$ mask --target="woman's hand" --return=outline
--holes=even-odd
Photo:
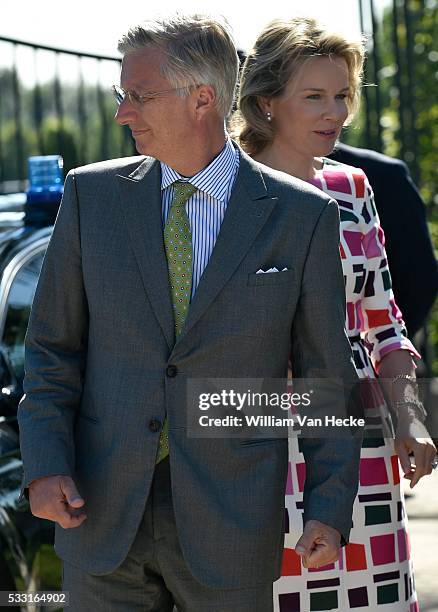
[[[400,463],[404,473],[404,477],[410,480],[410,488],[412,489],[419,481],[423,476],[431,474],[432,470],[432,463],[436,457],[437,450],[433,442],[425,425],[419,420],[411,416],[403,416],[401,413],[397,426],[395,440],[395,451],[399,457]],[[410,452],[414,457],[414,465],[411,465]]]
[[[410,480],[410,489],[414,487],[423,476],[428,475],[432,472],[432,463],[436,457],[437,450],[424,424],[418,417],[419,413],[415,408],[415,400],[411,409],[409,406],[410,401],[406,397],[406,387],[412,387],[412,381],[415,381],[415,367],[409,352],[405,350],[395,350],[384,356],[380,363],[378,372],[382,385],[385,390],[390,401],[395,406],[402,404],[397,411],[397,426],[395,440],[395,449],[404,473],[404,477]],[[414,464],[411,466],[410,454],[414,455]],[[401,380],[395,380],[402,375]],[[403,377],[408,379],[404,382]]]

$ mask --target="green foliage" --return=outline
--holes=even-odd
[[[433,376],[438,376],[438,305],[436,302],[431,314],[428,329],[431,344],[434,348],[435,357],[432,364],[432,370]],[[435,214],[435,221],[429,222],[429,227],[436,254],[438,255],[438,220],[436,219],[437,215]]]
[[[6,69],[0,69],[0,91],[3,93],[0,97],[0,117],[7,117],[11,118],[14,114],[14,106],[13,83],[13,71]]]
[[[418,168],[419,186],[428,210],[429,219],[437,219],[438,191],[438,175],[436,171],[438,139],[438,0],[406,0],[397,4],[399,57],[400,61],[397,65],[394,38],[393,6],[388,7],[384,14],[383,20],[378,29],[376,42],[379,59],[378,86],[382,109],[380,120],[383,139],[383,152],[394,157],[400,157],[402,150],[406,150],[405,160],[415,175]],[[364,104],[357,120],[346,132],[345,141],[353,145],[366,146],[365,122]],[[373,59],[369,51],[366,82],[372,82],[371,71]],[[369,96],[372,110],[375,102],[375,92],[372,87],[368,87],[366,92]],[[405,140],[402,147],[401,126],[403,122],[405,130]],[[408,27],[412,44],[412,58],[410,55]],[[411,65],[412,80],[408,79]],[[412,156],[416,149],[416,157]]]
[[[96,161],[136,154],[128,128],[123,129],[114,122],[115,103],[110,92],[103,90],[100,85],[82,84],[61,84],[58,108],[56,104],[56,82],[52,81],[33,87],[27,87],[22,83],[17,82],[14,90],[14,72],[4,68],[0,73],[0,86],[2,93],[0,97],[0,159],[2,163],[0,174],[0,181],[23,179],[27,178],[27,156],[32,155],[61,154],[64,159],[65,172],[76,166]],[[23,163],[18,167],[17,145],[20,141],[15,121],[18,116],[20,120],[22,137]],[[18,86],[18,99],[15,92]]]
[[[430,1],[425,3],[421,0],[406,0],[407,15],[412,34],[412,83],[409,83],[408,31],[405,23],[400,22],[397,30],[400,47],[401,66],[397,66],[393,47],[389,42],[392,36],[392,14],[390,10],[386,11],[382,25],[380,45],[382,60],[381,78],[381,91],[385,110],[384,115],[384,136],[387,147],[398,154],[401,148],[400,135],[400,119],[402,112],[407,132],[407,144],[410,149],[416,139],[417,157],[414,161],[419,165],[421,179],[420,188],[431,216],[438,201],[438,177],[436,172],[438,137],[438,3]],[[400,93],[394,78],[398,70],[401,86],[404,91],[404,106],[401,105]],[[389,121],[386,127],[386,117]]]
[[[14,119],[9,119],[2,127],[0,134],[0,145],[2,168],[2,180],[23,179],[27,178],[27,167],[26,160],[28,156],[38,154],[37,140],[35,130],[28,125],[24,125],[20,133]],[[21,145],[22,149],[22,160],[20,163],[19,149]]]
[[[402,151],[406,151],[405,159],[414,175],[419,177],[419,188],[426,204],[433,243],[438,249],[438,175],[437,171],[438,123],[438,0],[406,0],[397,2],[399,63],[395,54],[393,6],[386,8],[376,41],[379,58],[379,91],[382,108],[380,120],[383,139],[383,152],[394,157],[401,157]],[[347,128],[344,140],[354,146],[366,146],[364,104],[353,126]],[[438,307],[430,314],[429,335],[435,350],[436,357],[433,363],[433,373],[438,376]],[[369,53],[367,82],[371,82],[372,55]],[[375,91],[370,86],[367,90],[372,106],[375,101]],[[403,144],[401,128],[403,122],[405,138]],[[408,75],[411,69],[411,81]]]
[[[56,117],[49,117],[43,122],[41,132],[42,132],[43,154],[45,155],[58,154],[62,156],[64,161],[64,171],[66,175],[72,168],[79,166],[80,161],[78,156],[75,129],[75,125],[73,121],[64,119],[62,123]]]
[[[42,544],[39,548],[35,556],[32,569],[34,574],[38,576],[40,580],[40,590],[57,591],[61,590],[61,582],[62,566],[59,558],[54,551],[53,546],[46,544]]]
[[[27,567],[30,568],[31,579],[34,584],[35,590],[44,591],[57,591],[61,590],[62,566],[60,558],[57,556],[52,545],[39,542],[37,537],[31,541],[27,541],[25,553]],[[26,591],[26,586],[18,566],[8,548],[4,553],[7,564],[11,571],[17,590],[22,591]]]

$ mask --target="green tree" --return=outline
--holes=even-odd
[[[114,121],[115,103],[109,90],[107,91],[99,84],[61,84],[60,101],[62,116],[60,116],[55,104],[56,85],[54,80],[31,88],[17,81],[15,85],[20,89],[18,99],[14,92],[14,71],[4,68],[0,73],[0,85],[2,92],[0,99],[0,181],[23,179],[27,176],[26,158],[30,155],[61,154],[64,158],[64,167],[66,171],[78,165],[106,159],[126,156],[135,154],[132,140],[129,130],[120,128]],[[20,141],[22,142],[23,162],[19,168],[17,150]],[[20,120],[19,127],[16,122],[17,110]]]
[[[79,165],[76,137],[75,133],[77,130],[74,121],[64,118],[63,122],[54,117],[49,117],[42,123],[42,129],[43,155],[49,155],[56,154],[62,156],[64,161],[64,172],[66,174],[73,168]]]
[[[17,149],[20,138],[19,137],[17,125],[13,120],[9,119],[7,122],[3,123],[0,136],[1,164],[1,172],[2,180],[22,180],[26,178],[27,174],[27,166],[25,162],[20,167],[17,155]],[[29,156],[38,154],[37,144],[35,131],[31,127],[24,125],[21,134],[21,139],[23,150],[23,159],[26,160]]]
[[[376,42],[380,67],[378,75],[378,84],[373,84],[371,75],[372,53],[368,54],[368,70],[365,86],[378,86],[380,95],[382,108],[380,120],[383,136],[383,152],[394,157],[401,157],[402,148],[408,149],[405,160],[413,170],[418,163],[420,177],[419,186],[427,206],[430,220],[437,221],[438,187],[438,175],[436,171],[438,138],[438,0],[399,0],[397,10],[398,20],[397,35],[399,46],[400,66],[397,62],[394,43],[393,7],[388,7],[378,28]],[[346,130],[345,141],[358,146],[365,146],[365,109],[363,104],[359,116],[352,126]],[[406,25],[406,15],[410,27],[413,53],[412,62],[412,83],[409,82],[408,55],[408,33]],[[403,112],[405,127],[405,143],[401,141],[401,118]],[[416,140],[417,158],[413,159],[411,144]],[[371,106],[373,106],[373,93],[370,89]]]
[[[407,71],[408,55],[408,33],[406,24],[399,24],[397,32],[399,41],[402,66],[396,66],[394,50],[390,45],[386,44],[391,34],[392,18],[390,11],[386,11],[383,21],[381,46],[383,62],[381,90],[384,102],[383,124],[385,144],[388,152],[399,156],[401,148],[400,121],[401,113],[405,110],[405,123],[409,126],[409,113],[412,118],[410,125],[412,132],[410,136],[416,139],[416,161],[418,165],[420,178],[419,186],[427,207],[430,228],[435,247],[438,248],[438,176],[436,171],[438,140],[438,1],[406,0],[406,10],[411,30],[413,56],[412,61],[412,71],[413,83],[409,83]],[[433,373],[438,376],[438,307],[432,310],[429,327],[430,338],[434,347],[435,357],[433,364]],[[405,109],[401,105],[400,91],[394,84],[396,72],[399,71],[399,80],[405,91]]]
[[[438,1],[406,0],[406,7],[399,6],[400,14],[402,8],[406,11],[412,34],[412,83],[409,82],[408,63],[408,32],[405,20],[400,20],[397,30],[400,49],[401,66],[397,65],[392,41],[393,33],[392,10],[387,10],[384,15],[379,44],[381,51],[380,87],[384,108],[381,120],[386,152],[399,157],[401,149],[400,118],[404,112],[406,128],[411,132],[407,134],[408,146],[416,139],[417,158],[413,161],[411,152],[408,151],[406,162],[417,162],[420,172],[420,188],[428,209],[430,219],[437,221],[438,187],[438,177],[436,172],[438,136]],[[405,93],[404,108],[401,104],[401,98],[396,77],[397,73]],[[411,114],[413,121],[409,121]]]
[[[438,249],[438,175],[436,171],[438,142],[438,0],[398,0],[397,5],[397,38],[399,46],[399,63],[397,63],[394,40],[394,18],[393,7],[388,7],[384,13],[382,22],[379,27],[376,42],[380,67],[378,75],[378,84],[382,107],[380,121],[383,139],[383,152],[393,157],[402,157],[402,150],[406,151],[405,160],[413,171],[419,170],[419,187],[427,207],[429,224],[433,241]],[[363,105],[358,118],[345,134],[345,141],[355,146],[366,146],[365,129],[365,109]],[[429,328],[430,336],[438,356],[438,307],[432,313]],[[370,53],[366,81],[371,82],[372,55]],[[402,143],[401,123],[403,119],[406,142]],[[433,365],[434,373],[438,376],[438,358]],[[374,92],[370,91],[369,97],[372,105]],[[409,65],[410,58],[412,74],[410,80]],[[412,156],[416,149],[416,159]]]

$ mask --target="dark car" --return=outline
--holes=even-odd
[[[17,416],[18,404],[23,392],[24,360],[24,340],[33,299],[44,255],[53,229],[53,225],[45,226],[47,222],[52,224],[56,213],[53,209],[45,221],[37,215],[37,222],[30,214],[28,224],[24,220],[21,228],[0,232],[0,379],[1,383],[0,406],[0,591],[21,590],[58,590],[60,586],[61,565],[53,550],[54,526],[52,522],[35,518],[30,512],[28,501],[19,498],[22,474],[22,464],[20,455]],[[32,610],[43,609],[34,606]]]

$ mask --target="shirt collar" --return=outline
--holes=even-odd
[[[183,177],[173,169],[163,162],[160,162],[162,174],[161,185],[161,190],[164,190],[176,181],[189,182],[200,190],[218,200],[225,201],[229,188],[229,184],[234,175],[233,171],[239,154],[238,149],[234,147],[228,136],[225,145],[221,152],[214,158],[210,164],[191,178]]]

